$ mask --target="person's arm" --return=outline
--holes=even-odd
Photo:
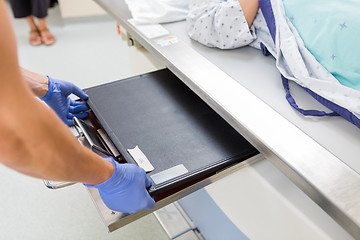
[[[0,88],[0,111],[2,114],[0,116],[0,162],[18,171],[31,176],[41,178],[52,180],[82,182],[90,184],[98,184],[110,178],[114,170],[112,164],[104,160],[87,149],[80,144],[66,127],[52,111],[43,104],[35,99],[31,92],[22,79],[22,75],[17,64],[15,42],[15,40],[8,24],[4,24],[8,19],[1,13],[0,18],[1,25],[0,30],[0,36],[9,36],[0,39],[0,50],[2,54],[0,61],[0,71],[1,75]],[[3,7],[3,1],[0,2],[2,9]]]
[[[49,87],[49,81],[48,77],[33,72],[21,67],[21,72],[23,77],[27,83],[28,85],[35,95],[37,97],[41,98],[45,96],[48,91]]]
[[[0,7],[0,50],[1,54],[0,61],[0,120],[0,162],[18,171],[31,176],[53,180],[81,182],[92,184],[98,184],[110,178],[114,170],[113,165],[90,151],[81,145],[67,128],[52,111],[36,99],[24,81],[17,61],[15,38],[11,28],[4,1],[0,0]]]
[[[254,20],[259,9],[259,5],[258,0],[238,0],[241,6],[247,22],[249,27],[251,26]]]
[[[35,95],[45,102],[52,108],[64,123],[70,126],[74,125],[73,121],[73,117],[76,117],[82,119],[87,117],[89,108],[85,102],[79,101],[75,101],[69,97],[72,94],[76,95],[82,99],[87,100],[88,98],[87,94],[78,87],[72,83],[60,80],[55,79],[50,77],[35,73],[21,67],[21,72],[23,77],[27,84]]]
[[[143,169],[131,164],[120,164],[111,159],[107,161],[97,155],[81,145],[69,130],[51,110],[35,98],[33,92],[24,79],[23,74],[18,64],[15,39],[6,10],[5,1],[0,0],[0,48],[0,163],[27,175],[43,179],[74,182],[81,182],[98,189],[105,204],[114,211],[133,212],[143,209],[150,209],[156,204],[145,189],[152,184]],[[49,89],[45,96],[51,94],[49,85]],[[63,82],[55,81],[55,84],[63,84]],[[65,83],[67,91],[69,85]]]

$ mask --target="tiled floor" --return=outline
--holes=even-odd
[[[40,179],[31,178],[20,174],[10,169],[0,165],[0,206],[1,210],[0,219],[0,239],[14,240],[22,239],[26,240],[59,239],[97,239],[131,239],[146,240],[153,239],[160,240],[168,238],[155,217],[151,214],[112,233],[109,234],[87,192],[86,188],[79,184],[60,190],[48,190]],[[116,30],[116,22],[110,18],[78,19],[69,20],[64,22],[61,17],[58,8],[50,10],[48,20],[50,28],[57,38],[56,45],[48,47],[44,46],[35,47],[28,45],[28,29],[24,20],[12,20],[18,45],[18,53],[20,65],[38,73],[48,74],[56,78],[74,82],[82,88],[91,86],[152,70],[156,68],[146,57],[136,53],[136,49],[128,47],[121,39]],[[134,66],[131,60],[135,58],[144,64]]]

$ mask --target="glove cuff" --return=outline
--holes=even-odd
[[[51,80],[50,76],[47,75],[48,81],[48,90],[45,96],[39,99],[41,100],[46,102],[46,101],[50,99],[53,93],[53,83],[54,85],[52,78]]]
[[[92,185],[84,184],[84,186],[89,187],[102,188],[104,187],[115,178],[117,173],[117,169],[116,165],[117,163],[114,159],[113,157],[105,157],[106,161],[111,161],[114,167],[114,172],[112,176],[107,180],[103,182],[96,185]]]

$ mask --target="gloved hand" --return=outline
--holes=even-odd
[[[64,123],[70,126],[74,125],[73,124],[73,117],[75,116],[81,119],[87,117],[88,113],[83,111],[89,110],[89,107],[83,102],[78,102],[70,99],[69,95],[73,93],[82,99],[88,99],[88,95],[86,94],[79,88],[72,83],[60,80],[57,80],[47,76],[49,80],[49,87],[48,91],[45,96],[40,99],[46,102],[57,114]]]
[[[98,188],[101,197],[106,206],[112,210],[125,213],[133,213],[143,209],[150,209],[154,207],[155,203],[154,199],[152,199],[146,189],[152,185],[151,180],[147,176],[143,169],[133,164],[119,164],[111,157],[106,157],[105,159],[113,163],[115,170],[111,178],[104,182],[97,185],[85,185],[85,186]]]

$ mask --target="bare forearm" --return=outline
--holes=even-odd
[[[1,144],[3,147],[1,157],[4,164],[18,171],[31,176],[53,180],[81,182],[92,184],[97,184],[106,180],[112,175],[113,170],[112,165],[82,146],[67,128],[50,109],[40,102],[30,97],[24,104],[24,101],[19,102],[20,107],[18,111],[13,110],[7,114],[10,121],[2,121],[1,132]],[[13,102],[13,107],[18,104]],[[3,135],[8,132],[7,136]]]
[[[0,44],[0,118],[0,162],[18,171],[31,176],[53,180],[81,182],[89,184],[98,184],[108,179],[112,174],[114,170],[113,165],[91,152],[81,145],[56,115],[53,111],[36,99],[24,79],[23,74],[18,65],[16,54],[16,48],[15,39],[6,9],[5,1],[0,0]]]
[[[249,27],[251,26],[254,20],[259,8],[259,5],[258,0],[238,0],[241,6],[246,19]]]
[[[46,76],[35,73],[23,68],[21,68],[22,75],[25,81],[26,81],[28,85],[35,95],[36,96],[40,98],[45,96],[48,90],[48,79]]]

